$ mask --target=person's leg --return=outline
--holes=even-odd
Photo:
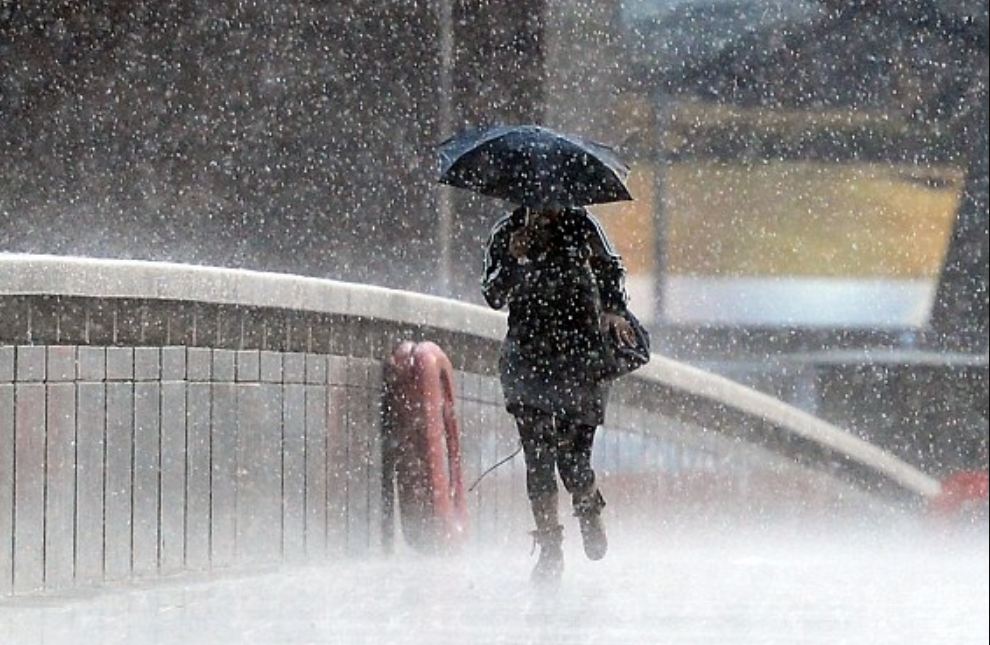
[[[516,417],[516,423],[523,449],[526,466],[526,480],[528,497],[532,499],[558,493],[555,469],[557,457],[557,444],[555,440],[552,417],[536,409],[524,408]]]
[[[540,557],[531,575],[535,582],[552,581],[559,579],[563,569],[562,530],[558,515],[558,499],[555,467],[557,451],[552,417],[536,410],[527,409],[515,417],[522,445],[527,469],[527,491],[536,528],[533,535],[540,548]]]
[[[557,418],[557,449],[556,458],[558,468],[566,489],[573,495],[594,489],[596,480],[591,463],[592,448],[596,430],[595,426],[580,424]]]
[[[596,479],[591,463],[592,448],[596,427],[572,422],[559,422],[557,429],[557,462],[561,477],[567,489],[571,494],[574,511],[579,520],[586,555],[593,560],[601,559],[607,551],[607,540],[601,516],[601,512],[606,503],[596,484]]]

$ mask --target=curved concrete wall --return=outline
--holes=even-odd
[[[153,263],[0,254],[0,545],[0,595],[192,569],[363,552],[378,548],[393,526],[382,506],[378,416],[381,359],[400,338],[430,338],[445,347],[458,370],[458,401],[464,434],[465,474],[470,480],[516,445],[511,420],[502,410],[494,364],[505,316],[479,307],[419,294],[286,275]],[[667,475],[688,472],[726,496],[800,489],[800,505],[814,497],[824,506],[862,490],[870,498],[922,499],[937,492],[938,483],[882,451],[777,400],[686,365],[656,355],[648,367],[616,384],[605,430],[595,449],[604,480],[651,503],[675,503],[680,484]],[[527,520],[518,458],[492,475],[470,500],[474,534],[504,541]]]
[[[384,320],[411,325],[421,325],[498,342],[504,333],[506,316],[484,308],[422,294],[289,275],[174,264],[12,254],[0,256],[0,297],[31,295],[70,297],[176,300],[335,314],[369,320]],[[903,462],[833,426],[776,399],[717,376],[655,354],[652,362],[627,380],[647,385],[655,384],[718,407],[726,407],[815,445],[825,453],[840,456],[917,495],[930,496],[938,492],[938,483]]]
[[[0,592],[21,593],[209,568],[320,558],[337,553],[364,553],[379,543],[380,519],[378,424],[379,370],[375,361],[317,354],[176,347],[113,347],[61,345],[0,347],[0,536]]]

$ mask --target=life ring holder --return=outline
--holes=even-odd
[[[460,430],[455,407],[454,371],[449,359],[436,343],[406,341],[397,345],[385,363],[382,415],[383,436],[384,534],[387,549],[391,547],[396,500],[405,541],[416,550],[433,553],[452,550],[462,543],[466,535],[468,519],[461,463]]]

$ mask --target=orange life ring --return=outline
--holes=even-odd
[[[459,426],[455,410],[454,374],[450,360],[438,346],[431,342],[413,343],[407,340],[396,348],[386,363],[384,404],[386,441],[385,469],[394,469],[398,504],[403,534],[409,544],[420,550],[430,552],[448,550],[463,542],[467,528],[467,507],[462,475]]]
[[[940,492],[930,503],[929,510],[935,515],[944,519],[975,519],[981,516],[986,519],[988,504],[988,490],[990,490],[990,477],[986,471],[961,471],[953,474],[945,479],[942,483]]]

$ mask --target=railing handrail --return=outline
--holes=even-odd
[[[0,254],[0,297],[33,295],[102,298],[127,298],[171,300],[286,309],[380,319],[416,325],[424,325],[492,340],[500,340],[505,331],[506,315],[476,305],[430,295],[361,284],[287,274],[161,262],[18,254]],[[656,354],[650,364],[636,372],[631,378],[670,388],[738,410],[851,459],[924,498],[935,496],[941,488],[935,479],[893,455],[837,427],[791,405],[720,376]]]

